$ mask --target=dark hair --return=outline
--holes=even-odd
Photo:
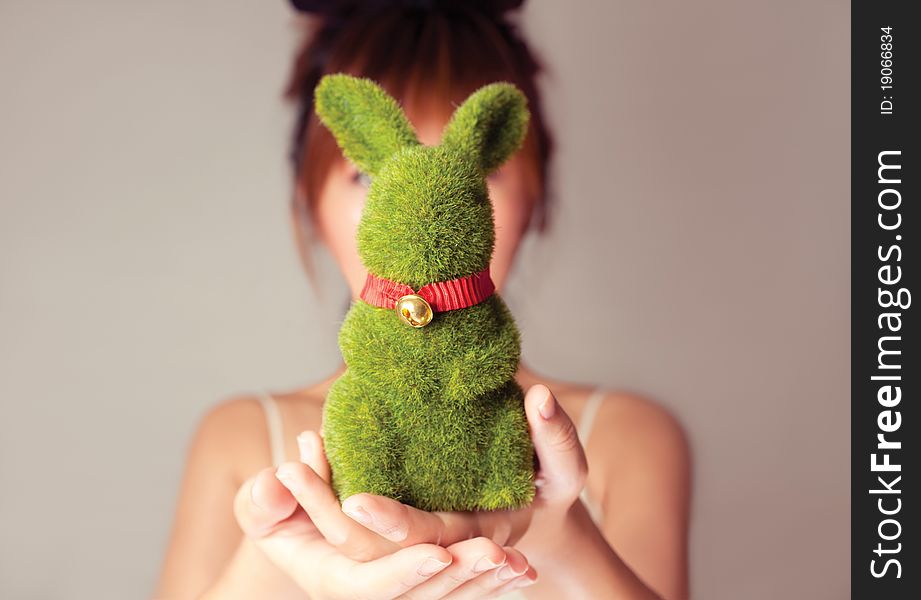
[[[405,106],[423,106],[448,115],[476,88],[500,79],[516,84],[528,98],[531,120],[521,153],[531,156],[534,208],[531,224],[541,232],[548,224],[548,172],[553,143],[544,119],[536,78],[543,68],[506,14],[522,5],[523,0],[345,0],[334,1],[290,0],[294,8],[309,16],[305,38],[296,56],[283,97],[299,106],[290,142],[289,157],[295,182],[303,181],[306,199],[292,194],[292,208],[298,221],[296,231],[302,258],[306,257],[303,229],[314,218],[314,199],[332,162],[341,155],[331,135],[319,123],[313,109],[313,92],[322,75],[340,71],[374,79]]]

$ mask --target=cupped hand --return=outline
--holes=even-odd
[[[447,512],[429,512],[420,510],[383,496],[361,493],[345,498],[341,509],[356,521],[382,537],[403,547],[411,547],[417,544],[433,543],[445,546],[470,537],[485,536],[501,544],[514,544],[534,525],[549,533],[563,523],[570,508],[578,499],[587,477],[587,461],[574,424],[545,385],[538,384],[529,388],[524,400],[532,440],[540,465],[535,482],[537,488],[535,499],[529,506],[514,510]]]
[[[322,440],[315,432],[305,432],[298,438],[302,463],[286,462],[276,469],[266,468],[243,484],[236,495],[234,509],[237,520],[244,532],[266,556],[313,598],[330,600],[364,598],[371,600],[388,600],[396,598],[461,600],[492,597],[534,582],[538,575],[522,553],[510,546],[502,545],[485,536],[471,536],[446,544],[429,543],[397,544],[358,524],[343,513],[329,482],[329,467],[322,449]]]

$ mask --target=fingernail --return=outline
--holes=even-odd
[[[548,420],[554,416],[556,408],[556,404],[552,395],[548,393],[548,397],[539,405],[538,409],[542,417],[546,420]]]
[[[483,556],[476,562],[473,568],[473,572],[479,573],[487,571],[495,568],[499,566],[505,562],[499,563],[495,563],[485,556]]]
[[[262,495],[258,492],[259,480],[258,477],[253,483],[250,489],[251,500],[254,505],[260,509],[264,510],[268,509],[264,502],[260,501],[260,496]]]
[[[525,576],[521,576],[514,584],[513,588],[517,588],[526,587],[532,585],[536,583],[537,579],[531,579]]]
[[[449,562],[443,562],[438,560],[433,557],[428,557],[420,566],[417,570],[417,574],[424,576],[430,576],[435,574],[442,570],[450,564]]]
[[[527,571],[527,569],[522,572],[516,572],[512,569],[511,565],[506,565],[496,572],[496,577],[500,580],[509,580],[513,578],[521,575]]]
[[[360,506],[356,506],[345,510],[346,514],[363,525],[368,525],[372,523],[373,519],[369,513]]]
[[[283,465],[276,470],[275,475],[280,482],[293,493],[297,494],[301,492],[302,488],[299,482],[290,471],[290,468]]]
[[[296,437],[301,462],[308,463],[314,452],[314,439],[306,432],[302,432]]]

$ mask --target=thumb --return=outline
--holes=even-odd
[[[585,483],[587,475],[587,463],[584,450],[578,437],[576,428],[569,416],[565,413],[549,389],[544,385],[538,384],[530,387],[524,399],[526,413],[532,434],[532,439],[540,464],[540,472],[538,476],[539,495],[544,502],[569,506],[578,498]]]
[[[244,534],[253,538],[260,538],[272,533],[276,526],[293,514],[298,505],[297,501],[275,476],[275,468],[265,468],[249,479],[239,488],[234,501],[234,514]]]

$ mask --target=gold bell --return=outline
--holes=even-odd
[[[433,311],[429,303],[423,298],[415,294],[409,294],[400,298],[396,304],[396,310],[402,320],[409,325],[416,328],[420,328],[430,323],[433,317]]]

